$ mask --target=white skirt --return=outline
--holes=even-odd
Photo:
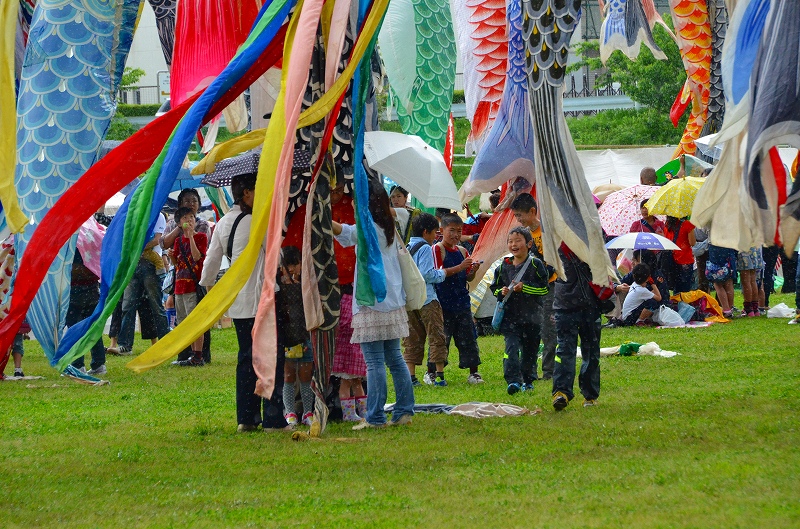
[[[403,338],[409,336],[408,321],[406,310],[402,308],[387,312],[375,311],[368,307],[359,307],[358,313],[353,315],[352,322],[353,333],[351,339],[351,343],[363,343]]]

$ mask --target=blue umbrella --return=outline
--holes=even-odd
[[[658,250],[677,250],[681,249],[677,245],[667,238],[653,233],[641,232],[629,233],[619,236],[608,242],[605,246],[610,249]]]

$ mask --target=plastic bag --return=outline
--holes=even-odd
[[[688,323],[693,317],[695,315],[696,309],[691,305],[682,301],[680,301],[677,306],[677,312],[681,317],[684,323]]]
[[[651,318],[662,326],[669,327],[683,326],[685,324],[680,315],[674,310],[666,306],[661,306],[657,312]]]
[[[795,316],[795,310],[790,308],[784,303],[781,303],[773,307],[768,310],[767,315],[768,318],[790,318]]]

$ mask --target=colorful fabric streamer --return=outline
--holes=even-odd
[[[17,108],[18,121],[17,132],[18,163],[16,167],[15,183],[22,210],[32,220],[15,240],[19,268],[21,262],[27,263],[26,247],[37,227],[52,206],[95,162],[103,139],[116,109],[116,94],[132,39],[141,0],[122,0],[111,3],[104,0],[39,0],[33,16],[21,79]],[[72,237],[51,266],[48,276],[30,307],[27,318],[47,357],[52,360],[63,329],[69,300],[70,271],[76,241]]]
[[[689,0],[669,0],[677,37],[677,41],[687,75],[686,85],[691,93],[691,113],[681,141],[673,154],[673,160],[683,154],[694,154],[696,150],[695,140],[699,137],[706,120],[710,90],[711,46],[711,30],[706,2]]]
[[[0,38],[0,130],[5,131],[0,136],[0,167],[4,168],[0,176],[0,204],[10,231],[16,233],[23,230],[28,220],[26,216],[20,208],[18,196],[14,183],[13,172],[9,169],[15,166],[16,160],[16,145],[12,131],[16,129],[15,108],[16,103],[15,74],[16,39],[19,3],[15,1],[6,1],[0,7],[0,30],[2,34]]]
[[[565,3],[558,0],[523,0],[523,33],[526,49],[529,97],[533,122],[536,185],[543,227],[544,260],[556,266],[559,274],[563,278],[563,270],[556,251],[563,240],[579,258],[590,266],[594,283],[606,285],[612,267],[604,245],[599,217],[563,113],[562,93],[569,50],[569,42],[579,18],[581,0],[571,0]]]
[[[509,35],[506,80],[504,85],[502,101],[497,116],[487,137],[475,160],[469,175],[459,191],[460,201],[465,203],[478,194],[491,191],[515,177],[525,178],[532,186],[535,180],[533,153],[533,137],[528,95],[527,76],[525,62],[525,48],[522,35],[522,15],[521,0],[508,0],[507,10]]]
[[[142,248],[153,229],[160,213],[160,205],[165,202],[196,132],[215,103],[224,95],[236,97],[232,89],[263,53],[278,33],[291,7],[290,0],[272,3],[264,10],[250,36],[226,69],[216,77],[184,117],[156,160],[133,193],[128,196],[109,227],[103,242],[101,289],[100,301],[92,316],[69,329],[58,351],[59,368],[63,369],[75,357],[85,353],[102,334],[103,324],[114,308],[135,270],[141,252],[123,251],[123,249]],[[209,327],[198,329],[198,337]],[[239,86],[240,93],[244,87]]]
[[[507,22],[506,0],[466,0],[462,2],[454,2],[454,9],[458,42],[463,62],[464,87],[467,116],[472,126],[465,143],[465,152],[468,156],[479,152],[498,114],[503,96],[508,67],[510,35],[506,25],[510,22],[510,15]]]

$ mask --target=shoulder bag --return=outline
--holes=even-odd
[[[427,293],[425,281],[407,248],[402,244],[400,235],[396,231],[395,238],[395,242],[397,250],[399,263],[401,271],[403,288],[406,296],[406,310],[410,311],[417,310],[423,307],[427,298]]]
[[[509,290],[508,294],[500,301],[496,305],[492,320],[492,327],[497,331],[499,331],[505,312],[505,307],[508,300],[513,292],[512,287],[519,282],[527,269],[532,260],[530,256],[525,262],[520,270],[512,280],[509,286],[508,285]]]

